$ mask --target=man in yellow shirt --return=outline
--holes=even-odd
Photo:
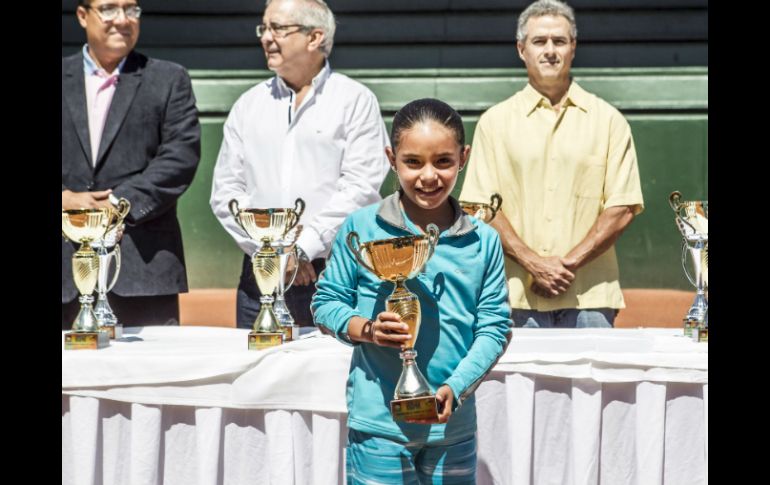
[[[461,194],[462,200],[487,201],[495,191],[503,196],[502,210],[491,223],[500,234],[506,257],[506,270],[515,325],[531,327],[611,327],[618,308],[624,308],[614,243],[643,207],[636,155],[629,125],[620,113],[606,102],[587,92],[571,79],[570,68],[575,55],[577,30],[573,10],[558,0],[538,0],[523,11],[518,21],[517,50],[527,69],[528,85],[510,98],[494,106],[482,115],[475,132],[468,172]]]

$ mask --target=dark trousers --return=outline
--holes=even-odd
[[[241,275],[237,293],[237,311],[236,319],[238,328],[252,328],[260,310],[259,298],[261,295],[253,273],[251,257],[244,255]],[[314,325],[310,307],[311,300],[316,290],[315,283],[304,286],[293,286],[285,292],[284,296],[286,304],[297,325],[305,327]],[[325,268],[325,259],[314,259],[312,264],[317,275]]]
[[[124,297],[108,293],[107,297],[110,305],[120,324],[126,327],[160,325],[179,325],[179,299],[177,294],[167,295],[129,297]],[[70,330],[80,308],[80,304],[77,298],[70,302],[62,304],[62,330]]]

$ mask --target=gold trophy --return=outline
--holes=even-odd
[[[386,301],[386,310],[400,315],[402,321],[408,325],[411,339],[403,344],[403,350],[399,355],[403,362],[402,372],[395,387],[394,398],[390,403],[391,412],[395,420],[420,419],[436,419],[438,415],[438,404],[433,390],[415,363],[417,353],[414,348],[421,324],[421,311],[418,297],[406,288],[405,281],[415,276],[421,271],[432,255],[438,240],[439,230],[435,224],[428,224],[427,235],[400,237],[361,243],[357,232],[350,232],[347,237],[347,244],[358,262],[382,280],[395,283],[395,288]]]
[[[496,214],[500,209],[502,202],[502,198],[498,193],[494,193],[490,199],[490,204],[463,201],[459,201],[460,206],[468,215],[473,216],[485,223],[490,223],[494,218]]]
[[[104,237],[107,232],[120,225],[130,210],[130,203],[125,199],[120,199],[117,209],[113,208],[62,210],[62,234],[66,239],[78,242],[82,245],[72,256],[73,278],[80,294],[79,300],[81,304],[80,310],[73,324],[72,331],[65,334],[65,350],[97,349],[109,345],[108,333],[100,331],[97,319],[92,306],[94,299],[92,295],[97,284],[99,271],[99,255],[91,248],[91,243]]]
[[[676,214],[675,221],[683,239],[681,261],[686,277],[696,288],[696,297],[687,314],[684,318],[684,334],[691,337],[697,341],[708,341],[708,300],[706,294],[708,283],[708,201],[682,201],[681,192],[675,191],[669,195],[669,204]],[[694,270],[694,277],[689,274],[686,263],[688,252],[691,257]]]
[[[270,245],[275,241],[283,240],[284,236],[297,225],[305,207],[304,201],[298,197],[295,202],[295,208],[277,208],[261,209],[255,208],[239,209],[237,200],[233,199],[229,204],[230,211],[238,224],[250,238],[262,242],[262,246],[252,257],[253,269],[256,281],[261,293],[260,302],[260,311],[254,323],[253,329],[248,338],[248,349],[259,350],[282,344],[284,340],[284,333],[272,308],[274,299],[272,295],[276,290],[282,277],[279,253]]]

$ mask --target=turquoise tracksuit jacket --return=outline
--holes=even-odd
[[[311,307],[316,325],[325,327],[341,341],[354,347],[347,386],[348,428],[399,441],[421,443],[443,440],[466,439],[476,432],[476,419],[473,395],[465,399],[463,393],[485,376],[505,347],[506,335],[512,327],[501,243],[495,230],[464,213],[455,199],[449,199],[455,210],[455,224],[440,234],[435,252],[421,274],[405,282],[406,286],[420,298],[422,321],[415,348],[417,365],[435,391],[440,385],[449,384],[459,405],[446,424],[426,425],[397,422],[392,419],[389,408],[402,367],[399,350],[366,343],[351,342],[347,337],[347,326],[353,315],[373,319],[385,309],[385,302],[394,287],[393,283],[383,281],[358,264],[345,242],[349,232],[356,231],[362,242],[421,233],[399,206],[400,193],[396,192],[379,203],[358,210],[347,218],[337,234],[326,268],[319,278]]]

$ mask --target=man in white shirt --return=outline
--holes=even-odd
[[[273,208],[293,207],[298,196],[306,202],[306,208],[300,222],[304,227],[297,242],[300,265],[294,285],[286,294],[287,304],[297,325],[313,326],[309,308],[318,273],[322,270],[337,230],[346,216],[355,210],[380,200],[379,189],[389,167],[384,150],[389,144],[376,96],[363,85],[331,70],[327,59],[332,50],[335,22],[331,11],[323,0],[267,0],[263,23],[256,28],[270,68],[276,76],[253,87],[236,101],[224,126],[224,136],[215,168],[210,204],[219,221],[245,253],[237,300],[237,322],[239,327],[250,329],[259,311],[259,293],[252,270],[250,257],[258,248],[258,242],[250,239],[237,224],[227,206],[231,199],[237,199],[240,207]]]

